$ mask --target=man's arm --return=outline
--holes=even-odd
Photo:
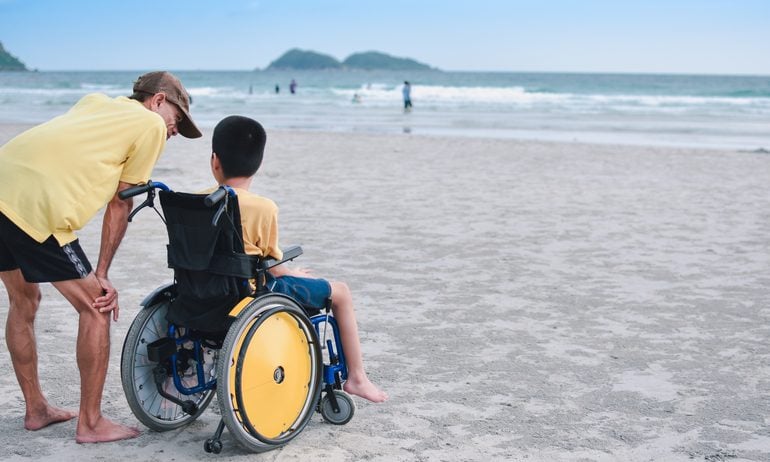
[[[95,275],[104,291],[104,295],[96,299],[93,306],[101,312],[113,311],[113,319],[117,321],[119,312],[118,299],[118,293],[109,280],[108,275],[109,268],[126,231],[128,223],[127,219],[133,207],[133,202],[132,198],[124,200],[118,197],[118,193],[132,186],[130,183],[119,182],[116,193],[107,205],[103,219],[99,257]]]

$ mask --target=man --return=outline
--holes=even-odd
[[[177,78],[168,72],[152,72],[142,76],[134,83],[132,96],[112,98],[102,94],[91,94],[84,97],[66,113],[19,135],[0,148],[0,277],[8,293],[10,303],[6,325],[6,342],[26,404],[25,429],[34,430],[78,416],[76,439],[78,443],[106,442],[136,437],[140,430],[113,422],[101,415],[101,401],[109,359],[109,340],[110,319],[118,320],[118,295],[108,278],[109,267],[125,232],[133,200],[119,200],[117,193],[133,185],[146,182],[168,139],[178,133],[191,139],[202,136],[189,115],[189,95]],[[81,378],[81,397],[79,414],[50,405],[41,390],[38,373],[34,321],[41,299],[40,282],[49,282],[73,305],[79,316],[76,358]],[[81,228],[105,205],[98,264],[94,272],[74,233]]]

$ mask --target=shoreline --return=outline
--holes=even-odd
[[[652,134],[645,134],[635,137],[625,136],[625,140],[620,140],[618,135],[595,138],[597,134],[589,134],[589,138],[581,138],[584,134],[559,133],[549,132],[547,136],[534,132],[525,132],[528,134],[516,134],[508,130],[498,130],[496,135],[493,129],[478,129],[452,132],[450,128],[440,129],[432,129],[427,132],[417,131],[406,125],[397,130],[393,127],[367,130],[343,129],[336,130],[306,127],[286,128],[265,128],[269,133],[300,133],[308,135],[337,135],[345,137],[369,136],[374,137],[396,137],[400,136],[433,139],[437,138],[462,139],[496,142],[528,143],[558,145],[603,146],[612,146],[622,149],[660,149],[723,152],[731,152],[761,154],[770,154],[770,145],[755,145],[739,147],[735,145],[678,141],[651,141]],[[9,122],[0,120],[0,136],[4,133],[17,133],[37,125],[37,123],[25,122]],[[204,122],[198,124],[201,130],[210,133],[213,129],[216,122]]]
[[[286,460],[442,460],[613,461],[770,460],[770,403],[766,398],[770,375],[768,268],[770,264],[770,158],[766,154],[718,150],[420,136],[269,130],[265,159],[251,190],[274,199],[280,208],[281,244],[302,244],[305,253],[295,263],[325,277],[347,281],[354,295],[365,364],[371,379],[392,396],[386,404],[373,405],[356,398],[357,413],[347,426],[330,426],[316,415],[303,433],[285,447],[257,457]],[[4,460],[196,460],[206,457],[202,445],[219,423],[216,399],[200,419],[184,429],[161,434],[146,431],[137,439],[101,445],[76,445],[72,421],[33,433],[22,430],[23,402],[8,357],[0,364],[1,445],[8,450]],[[120,385],[119,358],[123,339],[144,295],[171,278],[166,266],[164,226],[152,211],[143,211],[130,226],[109,274],[121,297],[121,317],[112,327],[112,349],[103,405],[106,416],[136,426]],[[78,320],[73,309],[46,283],[37,325],[41,381],[52,403],[76,408],[80,390],[73,349]],[[152,176],[179,191],[194,191],[211,185],[209,162],[210,130],[201,140],[171,139]],[[99,216],[78,234],[92,264],[98,256]],[[220,460],[252,460],[225,432]],[[26,126],[0,124],[0,145]],[[7,295],[0,287],[0,318],[7,312]]]

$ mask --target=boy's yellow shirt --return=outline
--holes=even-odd
[[[43,242],[53,235],[61,246],[76,239],[74,231],[81,229],[115,194],[119,181],[136,184],[148,181],[153,168],[165,145],[167,130],[162,117],[144,107],[140,102],[124,97],[111,98],[102,94],[91,94],[84,97],[66,113],[43,124],[25,131],[0,148],[0,211],[36,241]]]
[[[268,256],[280,260],[283,256],[279,244],[278,219],[278,207],[272,200],[255,194],[247,190],[234,187],[238,200],[244,245],[245,254],[267,257]],[[209,194],[217,189],[216,188],[210,188],[200,193]]]

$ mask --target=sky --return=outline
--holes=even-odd
[[[311,0],[276,1],[257,0],[0,0],[0,43],[33,70],[137,70],[163,68],[173,70],[246,70],[264,68],[290,48],[318,51],[341,60],[356,52],[375,50],[395,56],[412,58],[443,70],[472,71],[590,72],[770,75],[770,0]]]

